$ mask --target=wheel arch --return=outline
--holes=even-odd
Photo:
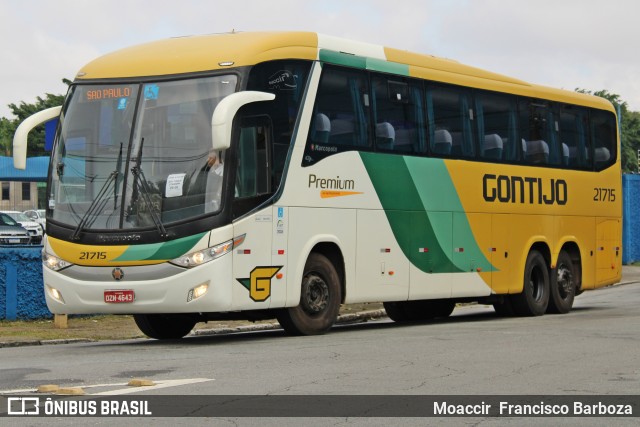
[[[513,285],[509,290],[509,294],[516,294],[522,292],[523,288],[522,275],[525,270],[527,257],[531,251],[535,250],[541,253],[549,269],[550,269],[552,259],[551,252],[547,239],[543,236],[533,236],[524,247],[525,248],[518,263],[516,277],[520,278],[518,280],[514,280]]]
[[[332,263],[339,277],[341,290],[341,303],[345,303],[346,295],[345,264],[342,252],[339,246],[333,242],[320,242],[315,245],[310,252],[310,254],[315,252],[323,255]]]
[[[287,298],[286,306],[291,307],[299,304],[301,290],[300,286],[304,272],[304,266],[311,253],[319,253],[326,257],[333,265],[340,279],[341,295],[341,303],[344,303],[346,296],[346,289],[347,275],[344,257],[344,252],[338,238],[332,235],[320,235],[308,242],[299,253],[295,263],[295,273],[290,291]]]
[[[529,250],[529,253],[534,250],[535,250],[542,254],[546,262],[548,267],[551,268],[552,263],[551,262],[552,260],[551,255],[551,251],[546,241],[539,241],[532,244]]]

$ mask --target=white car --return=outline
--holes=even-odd
[[[44,233],[44,228],[37,222],[33,221],[22,212],[14,211],[4,211],[2,212],[8,215],[21,225],[22,227],[26,229],[31,237],[31,244],[40,244],[42,241]]]
[[[35,209],[31,210],[28,210],[23,212],[29,219],[38,223],[42,226],[43,229],[46,229],[46,210],[42,209]]]

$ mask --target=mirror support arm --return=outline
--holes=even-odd
[[[31,130],[41,124],[51,120],[59,116],[62,108],[62,106],[58,106],[43,110],[28,117],[19,125],[15,132],[13,140],[13,150],[14,168],[24,170],[26,166],[27,145],[28,135]]]
[[[214,150],[227,150],[230,146],[233,119],[239,109],[243,106],[250,103],[264,101],[269,101],[275,99],[275,94],[256,91],[244,91],[234,93],[221,100],[214,111],[211,122],[212,132],[212,146]]]

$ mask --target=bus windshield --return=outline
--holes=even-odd
[[[61,116],[60,131],[52,157],[52,169],[48,204],[54,221],[74,227],[76,236],[84,230],[104,230],[157,228],[163,232],[165,224],[219,211],[222,204],[221,192],[223,175],[224,153],[212,153],[211,117],[218,102],[237,89],[237,77],[233,75],[220,76],[142,84],[116,84],[78,85],[72,88],[66,108]]]

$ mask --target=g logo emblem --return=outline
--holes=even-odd
[[[270,267],[257,267],[250,273],[250,278],[240,279],[236,280],[249,290],[250,296],[253,301],[260,302],[267,300],[270,296],[271,292],[271,280],[282,267],[283,266],[277,266],[273,267],[269,266]]]

